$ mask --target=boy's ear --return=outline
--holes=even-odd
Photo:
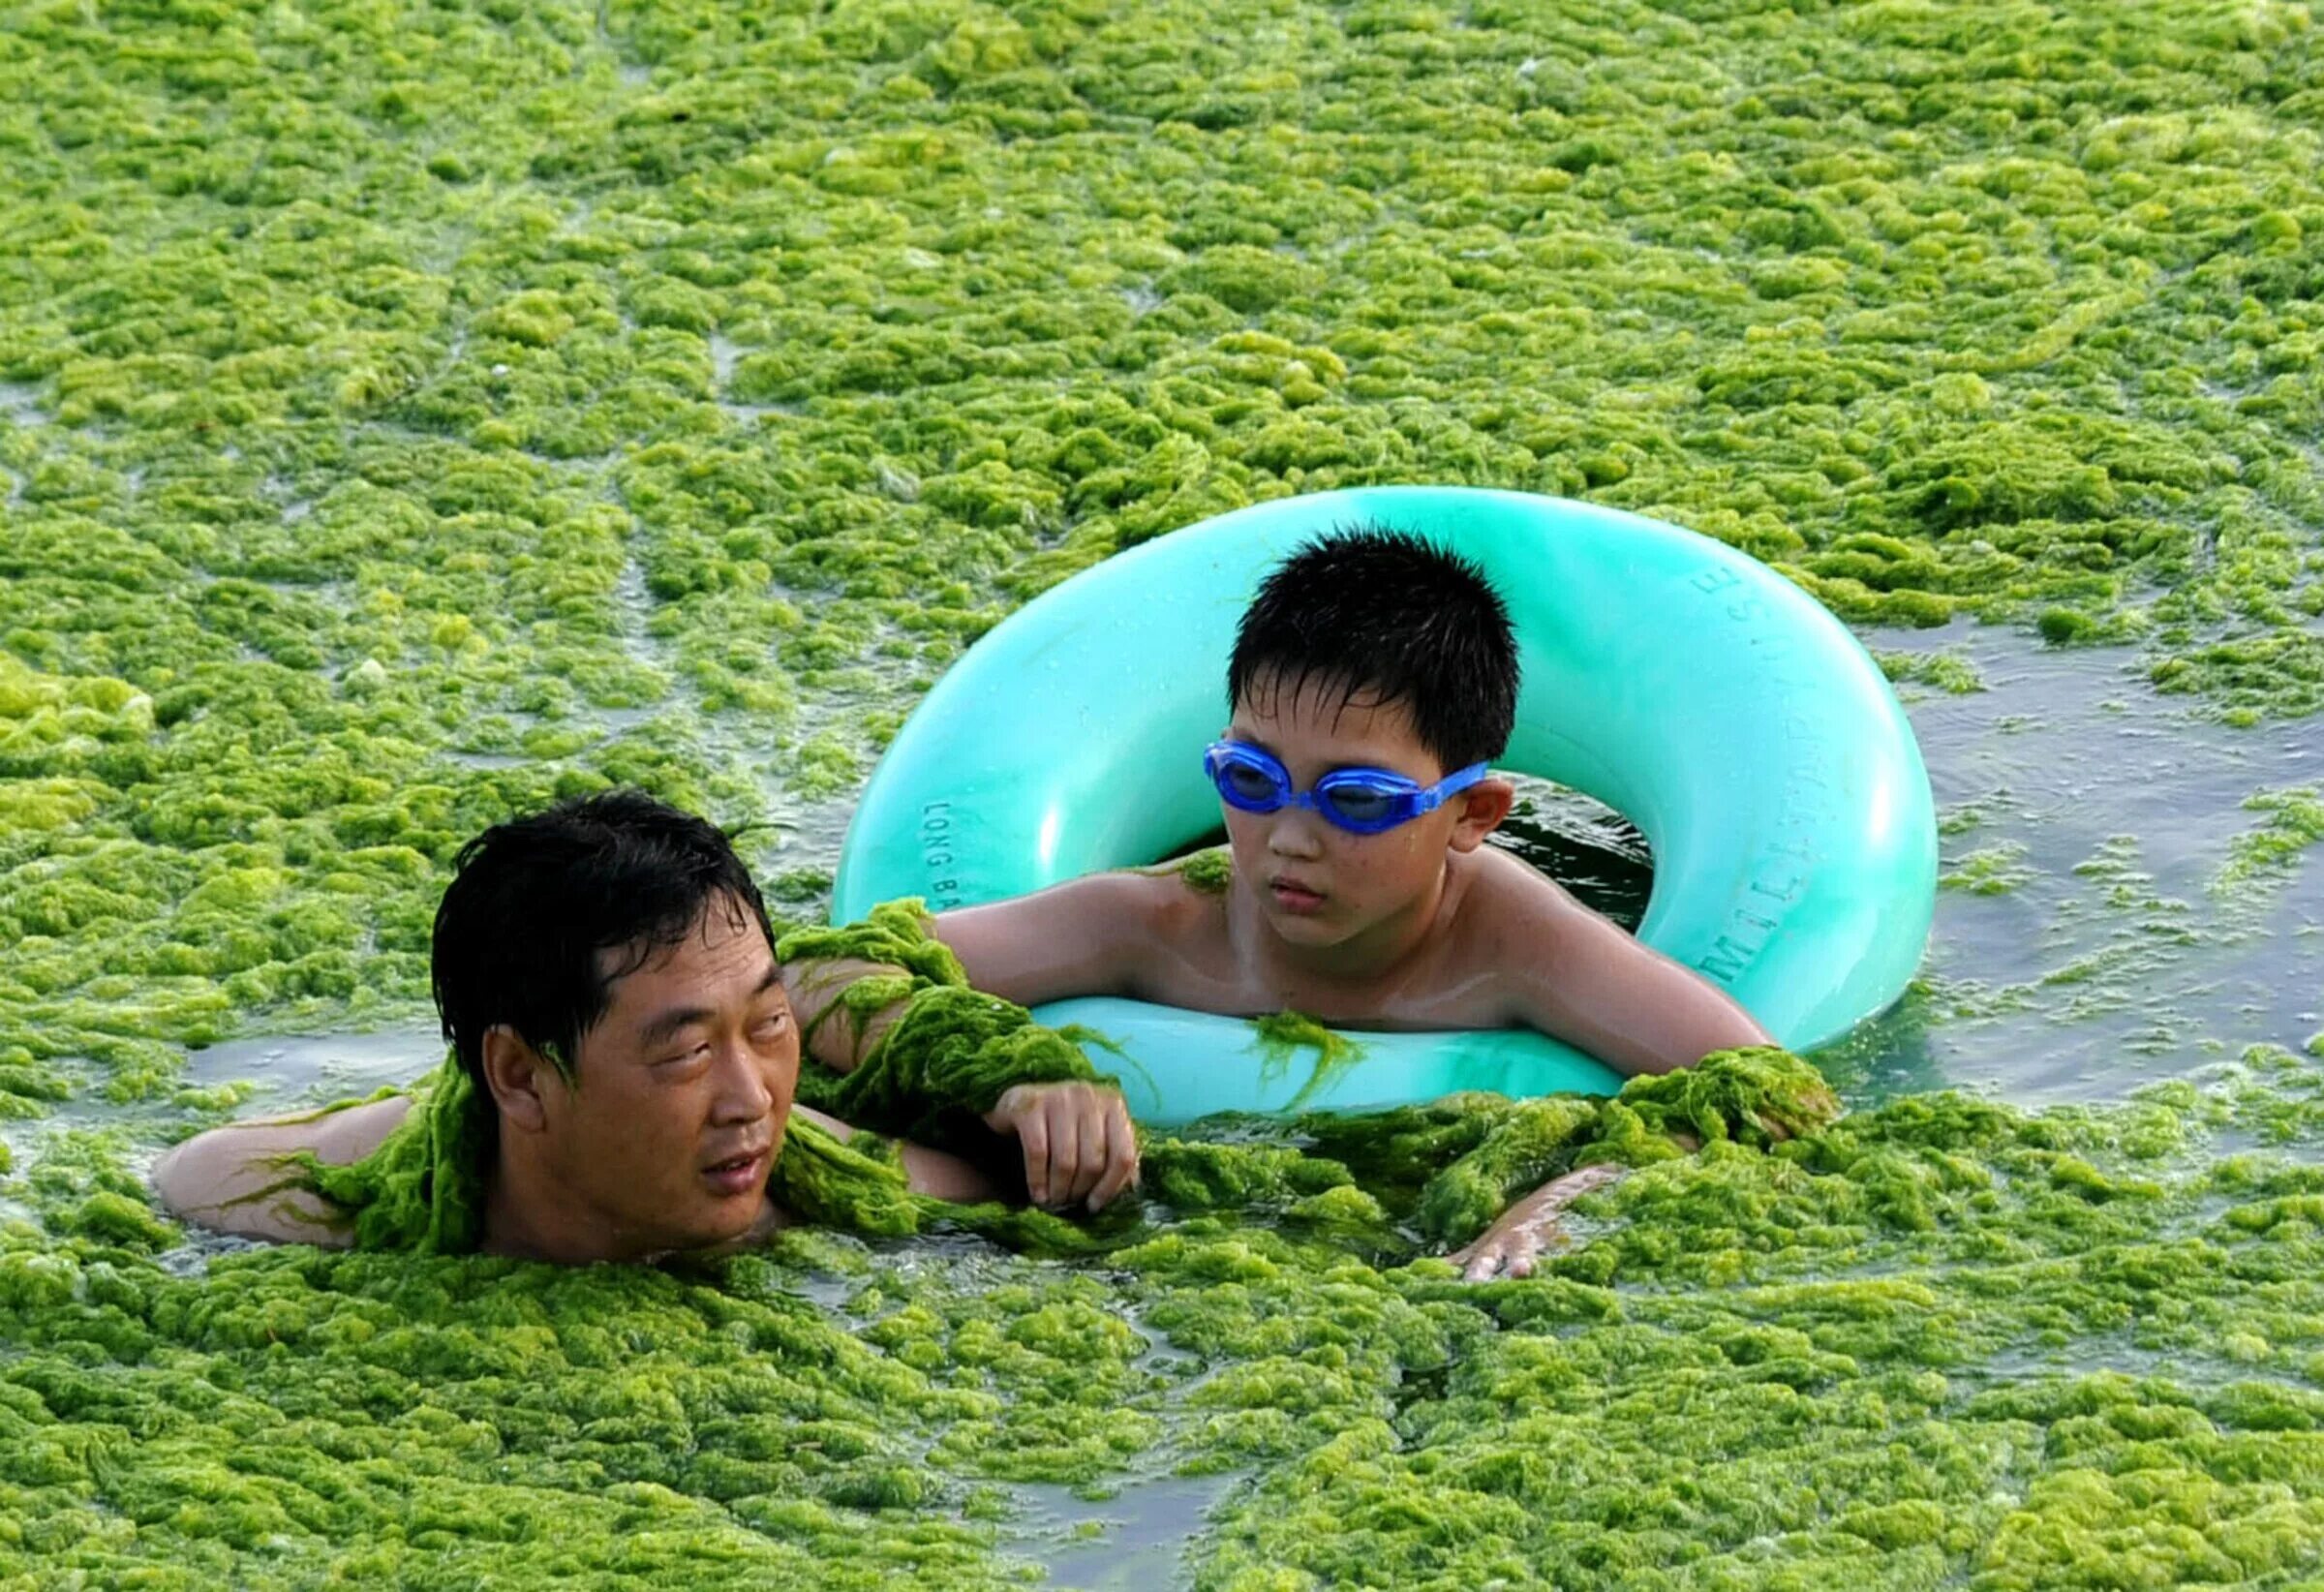
[[[1515,796],[1515,787],[1511,781],[1488,776],[1459,794],[1456,799],[1461,805],[1450,843],[1454,852],[1474,851],[1510,814]]]
[[[546,1130],[547,1112],[542,1092],[549,1087],[564,1087],[563,1079],[540,1054],[508,1025],[495,1025],[483,1035],[482,1056],[484,1079],[504,1122],[527,1133]]]

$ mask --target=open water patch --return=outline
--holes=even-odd
[[[184,1077],[189,1086],[248,1085],[251,1111],[289,1110],[368,1095],[382,1087],[403,1087],[430,1071],[442,1060],[447,1043],[435,1026],[396,1026],[362,1033],[258,1036],[228,1041],[187,1054]]]
[[[1904,1001],[1830,1053],[1837,1081],[1863,1097],[1966,1084],[2023,1104],[2121,1097],[2146,1082],[2191,1073],[2260,1042],[2296,1045],[2324,1025],[2324,871],[2289,855],[2279,867],[2239,874],[2237,843],[2266,817],[2248,805],[2256,793],[2314,786],[2324,776],[2324,753],[2312,721],[2271,719],[2239,729],[2152,689],[2143,661],[2124,648],[2050,647],[2017,630],[1960,623],[1940,630],[1867,633],[1874,648],[1962,658],[1975,670],[1983,689],[1959,694],[1908,684],[1902,689],[1938,803],[1943,880],[1923,973]]]
[[[1094,1501],[1079,1496],[1074,1489],[1050,1485],[1018,1488],[1030,1507],[1020,1526],[1040,1533],[1044,1540],[1028,1552],[1048,1571],[1050,1586],[1081,1592],[1136,1592],[1179,1581],[1188,1550],[1204,1529],[1206,1517],[1238,1479],[1232,1475],[1166,1476],[1127,1482],[1109,1498]]]

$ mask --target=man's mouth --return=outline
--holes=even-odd
[[[764,1148],[741,1154],[708,1166],[702,1170],[702,1177],[722,1195],[739,1195],[750,1193],[762,1181],[770,1164],[770,1152]]]
[[[1325,899],[1322,893],[1300,881],[1287,876],[1275,876],[1269,881],[1269,892],[1277,906],[1284,911],[1301,915],[1313,913],[1321,908]]]

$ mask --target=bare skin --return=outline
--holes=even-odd
[[[750,1241],[793,1220],[765,1191],[773,1158],[794,1111],[844,1139],[852,1128],[792,1102],[800,1056],[798,1031],[772,952],[755,921],[730,902],[716,902],[688,934],[612,983],[609,1009],[578,1043],[572,1083],[510,1027],[487,1031],[482,1069],[499,1117],[497,1158],[490,1177],[483,1247],[488,1251],[574,1264],[716,1251]],[[321,1116],[237,1124],[202,1134],[167,1153],[153,1170],[157,1190],[172,1212],[222,1231],[257,1238],[342,1247],[351,1240],[346,1223],[312,1194],[257,1195],[281,1180],[280,1154],[303,1148],[333,1164],[360,1160],[402,1119],[410,1101],[395,1097]],[[948,1199],[988,1198],[994,1191],[967,1162],[918,1146],[905,1146],[904,1164],[912,1188]]]
[[[1437,810],[1379,835],[1354,835],[1296,807],[1259,815],[1221,805],[1235,868],[1227,890],[1205,894],[1166,872],[1117,873],[1079,878],[1025,898],[947,912],[934,925],[978,988],[1024,1004],[1100,994],[1244,1017],[1294,1009],[1338,1026],[1410,1030],[1531,1026],[1632,1075],[1685,1068],[1715,1050],[1773,1043],[1760,1025],[1714,984],[1640,943],[1522,861],[1483,843],[1508,813],[1515,792],[1507,781],[1487,778]],[[1420,741],[1408,709],[1312,685],[1285,692],[1265,682],[1237,707],[1226,735],[1270,750],[1302,791],[1334,768],[1381,767],[1431,784],[1448,771]],[[1608,1179],[1599,1176],[1561,1179],[1515,1203],[1483,1237],[1454,1256],[1471,1278],[1527,1274],[1570,1201]]]

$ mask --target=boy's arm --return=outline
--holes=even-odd
[[[1677,1071],[1719,1050],[1775,1044],[1764,1028],[1729,995],[1697,973],[1649,948],[1545,878],[1544,892],[1531,892],[1496,946],[1515,1021],[1583,1051],[1628,1076]]]
[[[1118,970],[1131,964],[1122,908],[1128,884],[1153,884],[1136,875],[1103,875],[1069,882],[1033,896],[930,918],[932,932],[959,956],[971,987],[1022,1006],[1077,995],[1112,993],[1124,983]],[[1024,1154],[1027,1194],[1037,1206],[1061,1207],[1082,1201],[1098,1209],[1136,1181],[1139,1148],[1120,1092],[1085,1082],[1018,1085],[1004,1092],[983,1120],[996,1133],[1018,1137]],[[867,962],[832,959],[788,963],[782,977],[811,1058],[838,1073],[850,1073],[872,1054],[902,1012],[902,998],[862,1017],[835,1008],[844,991],[864,977],[903,977],[899,968]],[[1097,945],[1100,926],[1110,926],[1110,952]]]
[[[1081,876],[1027,896],[951,910],[933,920],[934,934],[954,950],[974,988],[1025,1006],[1080,996],[1137,996],[1140,969],[1163,950],[1162,916],[1174,906],[1183,910],[1200,900],[1176,874],[1118,872]]]
[[[1634,1076],[1688,1068],[1715,1051],[1775,1043],[1755,1018],[1708,980],[1639,942],[1605,917],[1583,906],[1562,888],[1544,878],[1546,889],[1513,915],[1514,931],[1502,943],[1515,1019]],[[1469,1280],[1529,1275],[1538,1255],[1565,1241],[1558,1223],[1573,1201],[1620,1179],[1627,1169],[1597,1164],[1572,1171],[1513,1203],[1478,1239],[1450,1257]],[[1685,1135],[1672,1135],[1684,1150],[1700,1148]],[[1786,1137],[1783,1123],[1764,1123],[1772,1137]]]

